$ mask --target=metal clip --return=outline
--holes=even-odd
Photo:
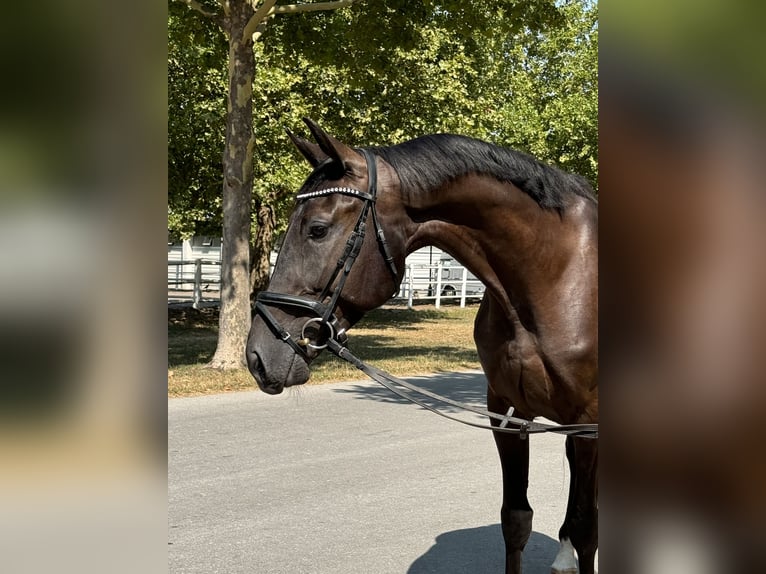
[[[514,406],[510,406],[505,416],[505,417],[501,423],[500,422],[499,428],[506,428],[509,423],[510,422],[509,417],[511,417],[514,411]]]
[[[521,423],[519,431],[519,436],[521,440],[526,440],[528,436],[528,433],[530,426],[529,422],[524,421],[526,422]]]

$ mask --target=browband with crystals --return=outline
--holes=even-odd
[[[296,196],[296,200],[300,200],[309,199],[317,197],[335,194],[337,193],[362,198],[366,200],[374,202],[376,198],[370,194],[353,188],[345,187],[332,187],[321,190],[300,194]]]

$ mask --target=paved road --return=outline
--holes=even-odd
[[[499,523],[501,489],[499,465],[490,433],[451,422],[398,399],[372,382],[302,387],[275,397],[253,392],[169,400],[168,413],[169,437],[169,566],[173,574],[368,574],[450,574],[502,572],[503,546]],[[558,548],[557,532],[564,513],[568,481],[562,436],[537,434],[531,438],[530,502],[535,509],[534,531],[525,553],[525,574],[547,574]],[[485,378],[479,373],[450,374],[414,379],[420,384],[458,399],[482,404]]]

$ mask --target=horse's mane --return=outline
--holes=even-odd
[[[503,182],[509,182],[536,200],[541,207],[563,211],[568,202],[567,198],[571,193],[595,201],[592,188],[584,177],[568,173],[539,161],[525,153],[484,142],[470,137],[448,134],[434,134],[420,137],[394,146],[369,148],[376,154],[392,165],[399,175],[403,188],[412,193],[426,193],[460,177],[472,173],[489,175]]]

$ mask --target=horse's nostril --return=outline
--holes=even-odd
[[[250,372],[257,382],[261,382],[260,373],[260,360],[258,355],[254,348],[248,346],[246,349],[246,361]]]

